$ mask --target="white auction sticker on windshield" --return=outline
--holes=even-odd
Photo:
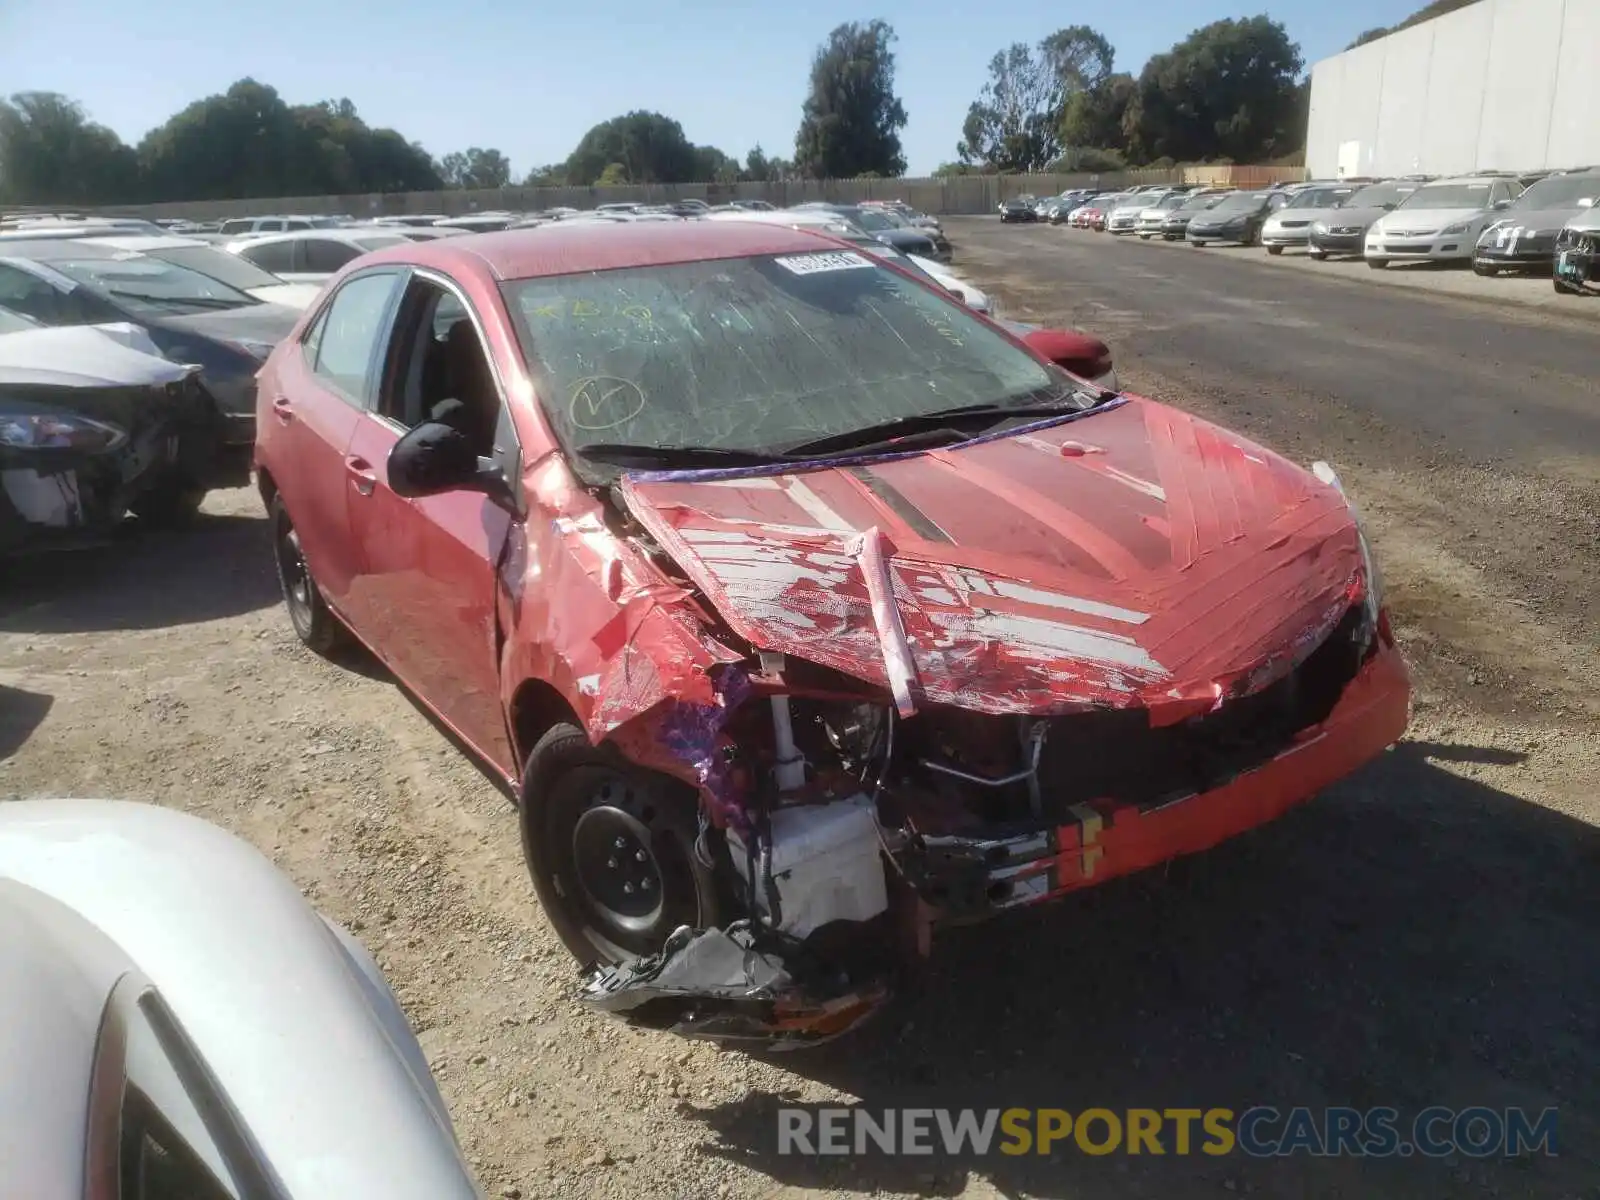
[[[800,275],[873,267],[873,263],[863,255],[852,251],[820,252],[777,257],[775,261],[790,272]]]

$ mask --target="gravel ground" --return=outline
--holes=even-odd
[[[277,601],[259,501],[247,491],[216,494],[193,532],[126,538],[103,554],[45,560],[0,580],[0,796],[93,795],[138,799],[197,812],[248,837],[373,949],[414,1022],[484,1188],[492,1196],[741,1197],[896,1195],[1077,1197],[1259,1195],[1592,1196],[1600,1141],[1600,837],[1600,665],[1591,595],[1600,573],[1600,459],[1589,444],[1515,467],[1471,461],[1324,396],[1290,390],[1143,336],[1132,304],[1082,320],[1090,284],[1074,282],[1074,300],[1029,250],[1009,251],[994,233],[958,232],[961,269],[1000,294],[1011,313],[1103,329],[1131,388],[1187,403],[1301,457],[1329,454],[1362,498],[1384,563],[1401,637],[1418,674],[1417,712],[1408,740],[1365,771],[1274,825],[1165,871],[1116,882],[1008,923],[946,936],[921,987],[862,1033],[816,1052],[765,1059],[625,1028],[579,1010],[569,997],[575,974],[533,901],[510,807],[369,658],[324,662],[299,648]],[[772,1107],[783,1101],[885,1105],[1246,1106],[1251,1103],[1560,1106],[1561,1158],[1510,1162],[1085,1158],[823,1162],[776,1156]]]

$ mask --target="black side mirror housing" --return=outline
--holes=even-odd
[[[479,459],[468,437],[453,426],[431,420],[418,425],[402,437],[390,451],[387,468],[389,486],[399,497],[416,498],[452,491],[477,491],[492,496],[507,498],[509,490],[501,469],[491,461]]]

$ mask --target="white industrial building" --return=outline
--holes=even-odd
[[[1314,64],[1305,161],[1313,178],[1413,174],[1451,175],[1480,170],[1524,170],[1600,165],[1600,0],[1481,0],[1474,4]]]

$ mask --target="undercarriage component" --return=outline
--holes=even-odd
[[[855,977],[851,972],[823,965],[800,943],[741,921],[727,928],[696,931],[680,927],[657,954],[620,966],[602,968],[588,979],[579,997],[584,1003],[639,1026],[725,1042],[755,1042],[777,1050],[820,1044],[857,1027],[890,997],[887,977]]]

